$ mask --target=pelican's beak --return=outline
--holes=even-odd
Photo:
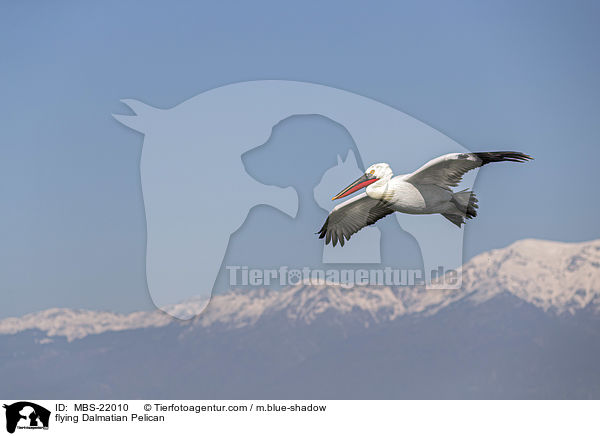
[[[333,201],[342,198],[351,194],[379,180],[379,178],[374,177],[364,174],[363,175],[331,199]]]

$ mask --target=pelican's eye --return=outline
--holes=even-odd
[[[373,175],[375,171],[376,170],[371,170],[369,174]]]

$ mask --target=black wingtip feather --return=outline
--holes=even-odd
[[[520,152],[510,151],[499,151],[497,152],[480,152],[474,153],[478,158],[482,160],[482,165],[494,162],[501,162],[506,161],[523,163],[533,159],[534,158],[526,154]]]
[[[328,217],[320,230],[314,234],[319,234],[319,239],[323,239],[325,236],[327,231],[327,227],[329,222],[329,217]]]

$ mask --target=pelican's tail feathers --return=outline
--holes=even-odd
[[[452,200],[457,207],[464,215],[467,219],[471,219],[477,216],[478,201],[476,197],[474,192],[468,190],[464,190],[459,192],[454,193]]]

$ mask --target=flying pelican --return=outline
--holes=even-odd
[[[325,238],[325,244],[332,242],[334,247],[339,240],[341,247],[355,233],[365,227],[394,212],[400,212],[410,214],[432,214],[439,213],[460,228],[465,218],[470,219],[477,215],[477,199],[472,191],[465,190],[455,193],[450,189],[457,186],[466,172],[489,163],[506,161],[517,162],[525,162],[533,158],[523,153],[511,151],[494,152],[450,153],[433,159],[412,173],[394,177],[392,170],[387,163],[372,164],[363,175],[331,199],[338,200],[365,187],[367,192],[358,195],[336,206],[329,214],[323,226],[318,232],[320,240]]]

